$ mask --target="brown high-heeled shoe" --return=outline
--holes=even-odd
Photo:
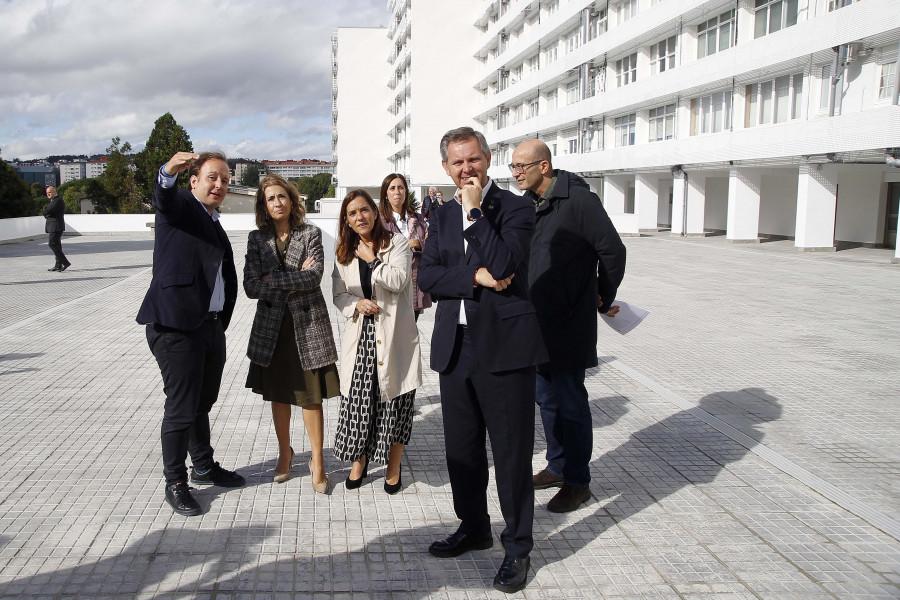
[[[323,494],[327,493],[329,483],[328,478],[326,473],[324,482],[318,483],[312,480],[312,486],[315,492]],[[311,458],[308,465],[309,466],[311,477],[313,477],[312,462]]]
[[[278,472],[277,469],[274,473],[273,480],[276,483],[282,483],[286,481],[290,478],[291,464],[294,458],[295,453],[291,446],[291,460],[287,472]]]

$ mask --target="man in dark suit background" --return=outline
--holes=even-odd
[[[432,216],[418,276],[421,289],[441,298],[436,312],[431,349],[431,368],[439,372],[447,462],[456,513],[462,523],[454,534],[432,544],[428,551],[439,557],[454,557],[471,550],[488,549],[493,543],[487,504],[488,465],[484,433],[490,434],[498,494],[506,526],[500,537],[506,555],[494,581],[494,587],[509,594],[525,587],[533,544],[532,529],[534,494],[531,469],[534,435],[535,366],[547,360],[534,307],[528,299],[528,262],[535,217],[531,203],[499,187],[486,176],[491,154],[483,135],[466,126],[446,133],[441,141],[442,166],[462,192]]]
[[[65,223],[64,219],[65,207],[63,199],[58,195],[57,190],[53,185],[46,188],[46,194],[50,201],[44,209],[42,214],[45,218],[45,232],[50,233],[48,245],[53,252],[56,260],[54,267],[47,270],[61,272],[66,270],[71,264],[67,259],[62,249],[61,237],[65,229]]]
[[[137,317],[137,323],[145,324],[148,343],[161,371],[166,398],[161,429],[165,498],[175,512],[187,516],[199,515],[202,511],[190,491],[185,460],[189,452],[193,463],[189,480],[196,485],[243,486],[244,478],[214,462],[208,414],[217,398],[226,356],[224,332],[228,325],[236,302],[237,278],[231,245],[220,223],[217,208],[224,200],[231,177],[224,154],[210,152],[199,154],[179,151],[161,168],[154,189],[153,205],[156,209],[153,278]],[[190,191],[176,187],[177,174],[189,171]]]
[[[437,207],[436,200],[436,188],[432,186],[428,188],[428,195],[423,200],[421,214],[426,221],[429,221],[433,212]]]

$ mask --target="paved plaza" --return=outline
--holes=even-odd
[[[531,578],[518,598],[803,599],[900,598],[900,265],[891,265],[892,251],[858,248],[832,253],[798,253],[789,240],[734,246],[721,237],[680,238],[661,233],[626,240],[628,269],[618,297],[652,311],[645,323],[624,337],[601,325],[598,347],[602,365],[587,374],[594,429],[592,499],[577,511],[559,516],[545,509],[555,490],[537,491]],[[205,488],[194,492],[206,513],[193,519],[175,515],[164,501],[159,436],[163,397],[159,370],[134,319],[151,277],[152,236],[65,236],[64,249],[73,266],[62,274],[46,272],[54,261],[44,239],[0,246],[0,598],[343,599],[503,598],[490,584],[504,554],[500,545],[447,560],[432,557],[426,547],[457,526],[444,459],[438,377],[427,368],[434,310],[419,320],[425,379],[417,395],[413,437],[403,460],[403,491],[394,497],[383,493],[383,466],[357,491],[342,486],[349,468],[331,454],[339,401],[325,401],[326,465],[332,485],[328,496],[313,493],[307,468],[309,449],[299,416],[293,421],[294,475],[286,484],[272,484],[277,448],[269,407],[243,386],[248,366],[245,351],[255,304],[240,293],[228,336],[228,356],[220,399],[211,413],[216,460],[247,478],[245,489]],[[489,499],[495,535],[504,528],[492,480]],[[543,468],[544,439],[537,414],[534,470]],[[232,233],[240,277],[247,235]],[[344,320],[331,308],[336,337]],[[330,300],[330,262],[322,285]]]

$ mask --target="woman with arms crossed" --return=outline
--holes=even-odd
[[[385,231],[374,201],[365,190],[353,190],[345,197],[340,210],[335,264],[332,279],[333,302],[347,319],[341,345],[342,401],[337,428],[334,451],[337,459],[354,462],[345,484],[348,489],[359,488],[367,474],[369,462],[387,463],[384,490],[393,495],[401,490],[401,455],[411,433],[415,390],[422,384],[418,333],[413,313],[411,272],[412,252],[405,237]]]
[[[251,361],[246,385],[271,403],[274,426],[279,446],[279,457],[275,468],[274,481],[280,484],[289,478],[294,452],[290,444],[291,405],[302,407],[303,418],[311,448],[310,469],[315,492],[326,493],[328,484],[323,458],[323,422],[322,399],[340,395],[339,380],[335,364],[337,355],[327,308],[320,286],[325,267],[321,231],[304,220],[305,211],[296,188],[280,176],[268,175],[261,182],[256,195],[255,211],[258,230],[249,234],[244,272],[244,288],[249,298],[258,299],[256,315],[252,327],[247,354]]]

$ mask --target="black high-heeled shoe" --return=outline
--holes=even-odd
[[[389,484],[385,478],[384,490],[388,495],[393,495],[399,492],[402,486],[402,468],[400,474],[399,472],[397,483],[393,484]]]
[[[362,484],[364,479],[367,477],[368,460],[364,466],[362,476],[358,479],[351,479],[349,474],[345,481],[345,485],[346,489],[355,489],[359,488]]]

